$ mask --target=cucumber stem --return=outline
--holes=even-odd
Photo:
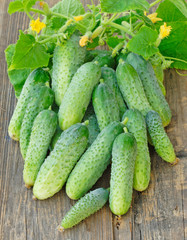
[[[124,129],[123,127],[124,133],[128,133],[128,131],[127,127],[124,127]]]
[[[89,124],[89,120],[85,120],[87,121],[83,122],[83,125],[88,126]]]
[[[123,123],[125,126],[128,121],[128,117],[124,117],[126,118],[122,121],[122,125]]]
[[[100,83],[104,83],[104,79],[100,79]]]

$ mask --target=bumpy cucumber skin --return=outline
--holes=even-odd
[[[79,43],[79,36],[73,35],[70,39],[65,42],[60,46],[56,46],[53,56],[53,60],[52,81],[52,89],[54,90],[55,94],[55,100],[57,105],[60,106],[61,102],[73,76],[79,67],[84,63],[84,59],[86,54],[86,50],[85,48],[80,46]]]
[[[140,56],[136,54],[132,53],[130,53],[127,58],[127,60],[135,69],[138,73],[142,82],[145,92],[145,93],[150,104],[153,109],[154,110],[158,112],[162,120],[163,124],[163,126],[167,126],[170,123],[171,119],[171,111],[167,102],[160,88],[157,80],[155,76],[154,71],[150,62],[147,61]]]
[[[104,206],[108,199],[109,195],[109,189],[99,188],[98,189],[91,191],[83,197],[76,203],[75,204],[65,216],[62,221],[61,226],[65,229],[70,228],[76,225],[81,221],[88,217],[99,210]]]
[[[30,102],[28,103],[22,123],[20,133],[20,148],[23,159],[25,159],[30,139],[30,136],[34,120],[38,113],[45,109],[49,108],[53,102],[54,100],[54,92],[50,88],[46,86],[42,86],[38,84],[38,86],[33,89],[33,91],[31,94]]]
[[[35,197],[41,200],[46,199],[52,196],[56,193],[61,190],[74,166],[87,147],[88,139],[88,135],[89,135],[87,127],[84,124],[78,123],[69,128],[63,132],[55,145],[54,149],[46,159],[39,171],[38,175],[33,188],[33,193]]]
[[[157,65],[152,65],[153,69],[159,85],[164,96],[166,95],[166,90],[163,83],[164,79],[164,74],[163,69],[161,64]]]
[[[89,104],[94,87],[98,82],[101,74],[101,70],[99,66],[92,62],[88,62],[90,63],[86,63],[81,66],[73,77],[68,89],[65,94],[62,103],[61,103],[58,115],[59,117],[59,125],[63,131],[72,125],[81,121]]]
[[[150,111],[146,116],[146,122],[147,126],[152,142],[157,153],[164,161],[172,163],[176,160],[176,157],[173,146],[171,142],[166,133],[162,124],[162,121],[158,113],[154,111]]]
[[[44,83],[50,80],[50,78],[49,73],[45,71],[41,68],[38,68],[31,72],[26,81],[23,87],[18,101],[12,117],[9,124],[8,131],[11,138],[17,141],[19,141],[20,135],[20,131],[23,118],[28,104],[30,99],[30,94],[32,87],[39,83]]]
[[[120,120],[127,109],[127,107],[124,101],[118,86],[117,82],[116,73],[112,68],[106,67],[102,67],[101,70],[101,78],[105,80],[103,81],[110,87],[114,94],[118,104],[120,113]]]
[[[91,188],[102,175],[104,171],[110,163],[110,158],[112,149],[112,145],[114,140],[123,130],[122,124],[118,122],[113,122],[103,129],[96,139],[93,143],[83,155],[80,159],[71,173],[68,179],[66,186],[66,192],[68,196],[72,199],[78,199],[88,192]]]
[[[103,83],[101,83],[97,86],[96,86],[93,92],[92,99],[92,101],[94,109],[97,119],[100,130],[102,130],[110,123],[114,121],[120,121],[120,119],[119,108],[115,97],[112,91],[107,84]]]
[[[50,110],[42,110],[37,116],[34,121],[30,138],[30,140],[28,148],[24,166],[23,176],[26,186],[33,186],[40,168],[46,156],[52,136],[53,136],[57,125],[57,114],[54,112]]]
[[[148,111],[152,110],[152,109],[148,101],[144,91],[142,83],[135,69],[129,64],[125,62],[120,62],[118,65],[116,72],[118,85],[120,89],[124,99],[130,109],[137,109],[145,116]]]
[[[50,147],[49,146],[50,150],[51,151],[54,149],[55,145],[62,133],[62,131],[60,127],[58,125],[57,128],[51,140]]]
[[[87,109],[87,110],[83,119],[83,121],[84,121],[88,120],[89,122],[88,127],[87,125],[89,132],[88,148],[90,145],[91,147],[91,145],[97,137],[100,131],[97,120],[96,116],[94,112],[94,110],[91,104]]]
[[[126,213],[129,209],[130,208],[132,199],[133,183],[134,168],[136,156],[137,147],[136,145],[136,141],[133,135],[129,133],[121,133],[115,140],[113,145],[112,154],[111,178],[110,181],[110,197],[109,195],[110,208],[113,213],[117,215],[122,215]]]
[[[103,54],[100,54],[97,56],[91,61],[96,62],[97,62],[100,67],[102,67],[107,66],[111,68],[115,68],[116,67],[116,63],[115,58],[114,59],[111,55],[102,53]]]
[[[137,154],[135,163],[134,174],[134,181],[133,186],[135,190],[139,191],[143,191],[148,187],[150,179],[151,164],[148,146],[147,134],[146,123],[144,118],[142,114],[138,110],[134,109],[131,109],[126,111],[123,117],[123,120],[128,117],[128,121],[125,125],[128,129],[129,132],[133,134],[136,140],[137,144]]]

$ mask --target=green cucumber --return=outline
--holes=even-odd
[[[173,146],[171,142],[166,133],[162,124],[162,121],[158,113],[154,111],[151,111],[147,113],[146,118],[146,122],[149,134],[154,147],[157,153],[164,161],[172,163],[175,162],[176,158],[176,157]]]
[[[74,166],[87,147],[88,139],[88,130],[86,124],[77,123],[69,128],[63,132],[55,145],[54,149],[46,159],[41,168],[39,172],[33,188],[33,193],[36,198],[41,200],[46,199],[52,196],[56,193],[61,190]]]
[[[62,133],[62,131],[60,127],[58,125],[56,129],[56,130],[52,138],[49,149],[50,149],[51,152],[54,148],[55,146],[55,145]]]
[[[91,61],[96,62],[97,62],[100,67],[108,66],[109,67],[114,68],[116,67],[116,63],[115,58],[113,58],[110,54],[106,53],[106,54],[104,53],[102,53],[98,55]]]
[[[151,164],[148,146],[147,133],[146,124],[145,120],[143,116],[138,110],[134,109],[131,109],[126,111],[123,117],[123,121],[125,118],[127,121],[125,124],[129,132],[133,134],[136,140],[137,144],[137,154],[135,163],[134,176],[134,181],[133,186],[135,190],[139,191],[143,191],[148,187],[150,179],[150,170]]]
[[[20,133],[20,145],[21,153],[23,157],[23,159],[25,159],[30,139],[30,136],[34,120],[38,113],[43,110],[49,108],[53,102],[54,98],[54,95],[53,90],[46,86],[42,86],[38,84],[38,86],[33,89],[33,91],[31,94],[30,102],[28,103],[22,123]]]
[[[135,69],[138,73],[142,82],[147,98],[153,110],[154,110],[159,113],[163,123],[163,126],[167,126],[170,123],[171,119],[171,111],[167,102],[160,88],[157,80],[155,76],[153,68],[150,62],[145,60],[140,56],[136,54],[132,53],[130,53],[127,58],[127,60]]]
[[[61,103],[58,115],[59,117],[59,126],[60,126],[62,130],[64,130],[68,128],[72,125],[76,123],[81,122],[90,101],[92,93],[94,87],[98,82],[101,74],[101,70],[99,66],[92,62],[88,62],[90,63],[86,63],[81,66],[73,77],[68,89],[65,94],[62,103]]]
[[[109,189],[99,188],[98,189],[91,191],[79,200],[66,214],[62,221],[61,226],[59,229],[60,231],[64,229],[70,228],[76,225],[83,220],[91,215],[96,212],[104,206],[108,199],[109,195]]]
[[[91,146],[90,146],[80,159],[71,173],[68,179],[66,186],[66,192],[68,196],[72,199],[78,199],[88,192],[91,188],[102,175],[104,171],[110,163],[110,159],[111,155],[113,141],[123,130],[122,124],[119,122],[113,122],[103,129]]]
[[[86,49],[83,47],[79,46],[79,36],[73,35],[72,36],[72,37],[66,41],[63,42],[62,45],[56,47],[54,51],[53,58],[52,82],[52,89],[54,90],[55,94],[55,100],[57,105],[60,106],[61,102],[73,76],[79,67],[84,63],[84,59],[86,54]]]
[[[120,117],[119,108],[115,97],[112,91],[108,85],[103,82],[103,78],[102,80],[101,78],[100,83],[98,86],[97,85],[93,92],[92,101],[94,109],[97,119],[100,130],[102,130],[110,123],[114,121],[120,121]]]
[[[124,99],[130,109],[137,109],[145,116],[148,111],[152,110],[152,109],[148,101],[144,91],[142,83],[136,71],[131,65],[127,63],[122,60],[121,59],[116,71],[118,85],[120,89]]]
[[[110,87],[114,94],[118,104],[120,113],[120,120],[127,109],[127,107],[124,101],[118,86],[117,82],[116,73],[112,68],[106,67],[102,67],[101,70],[101,78],[105,80],[103,81]]]
[[[159,85],[164,96],[166,95],[166,90],[163,83],[164,79],[164,72],[161,64],[157,65],[154,65],[152,64],[153,69]]]
[[[26,81],[23,87],[18,101],[12,117],[9,124],[8,131],[11,138],[17,141],[19,140],[20,136],[20,131],[23,118],[28,104],[30,100],[30,93],[32,88],[39,83],[44,83],[50,80],[50,78],[49,73],[45,71],[41,68],[39,68],[31,72]]]
[[[136,141],[134,137],[131,133],[121,133],[115,140],[113,145],[112,154],[111,178],[110,181],[110,193],[109,198],[110,208],[113,213],[117,215],[122,215],[126,213],[129,209],[131,205],[133,188],[133,182],[134,168],[136,156],[137,147],[136,145]]]
[[[53,136],[57,125],[57,114],[50,110],[42,110],[37,116],[34,121],[31,134],[26,157],[24,167],[23,175],[24,181],[26,186],[29,187],[33,186],[40,168],[46,156],[52,136]]]

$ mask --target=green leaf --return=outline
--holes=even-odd
[[[136,18],[141,20],[145,22],[146,25],[152,28],[155,28],[154,24],[152,22],[148,17],[144,15],[144,11],[140,10],[136,10],[136,12],[134,12],[133,11],[132,16],[136,17]]]
[[[15,70],[8,71],[8,76],[10,81],[14,88],[16,97],[19,97],[20,94],[23,86],[27,78],[31,71],[30,69],[13,69]],[[11,64],[12,60],[15,50],[15,44],[10,44],[5,51],[5,55],[8,68]]]
[[[142,56],[146,59],[147,59],[152,56],[157,52],[158,52],[158,48],[155,46],[158,35],[157,31],[153,30],[150,28],[146,26],[143,26],[135,36],[128,42],[127,47],[129,50]]]
[[[159,49],[162,54],[163,55],[172,58],[171,60],[174,61],[171,65],[172,68],[185,69],[187,69],[187,15],[187,4],[182,0],[175,1],[173,0],[165,0],[164,2],[160,4],[157,10],[158,16],[159,17],[163,19],[163,22],[160,22],[156,24],[158,30],[163,23],[166,22],[167,26],[171,26],[172,28],[170,35],[162,40],[160,46],[159,44]],[[182,61],[178,61],[174,59],[173,58],[175,58],[183,60]]]
[[[11,2],[10,3],[8,9],[8,13],[11,14],[17,12],[26,11],[30,11],[30,9],[34,4],[35,6],[35,4],[37,0],[16,0]]]
[[[116,0],[118,1],[110,0],[101,0],[101,8],[103,12],[112,13],[121,12],[129,10],[134,10],[138,9],[143,10],[147,10],[149,7],[149,3],[145,0]]]
[[[49,61],[50,56],[46,51],[45,47],[39,43],[35,41],[35,39],[32,35],[26,34],[24,34],[21,30],[19,39],[16,44],[15,51],[12,61],[12,62],[8,70],[18,69],[29,68],[33,69],[39,67],[47,66]]]
[[[124,39],[122,39],[116,36],[112,36],[114,37],[111,37],[106,40],[107,44],[110,48],[115,48],[119,43],[124,41]]]

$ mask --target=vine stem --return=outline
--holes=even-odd
[[[157,4],[158,3],[162,1],[163,0],[158,0],[154,1],[154,2],[150,4],[150,8]]]
[[[43,40],[39,41],[38,42],[38,43],[43,44],[44,44],[51,40],[52,39],[56,38],[60,36],[64,36],[64,33],[57,33],[59,34],[55,34]]]
[[[115,23],[113,22],[108,22],[110,23],[106,23],[105,25],[109,25],[120,30],[125,32],[132,36],[135,36],[134,33],[133,34],[130,30],[123,26]]]
[[[166,59],[176,60],[182,62],[183,62],[187,64],[187,61],[180,59],[166,56],[162,56]]]

